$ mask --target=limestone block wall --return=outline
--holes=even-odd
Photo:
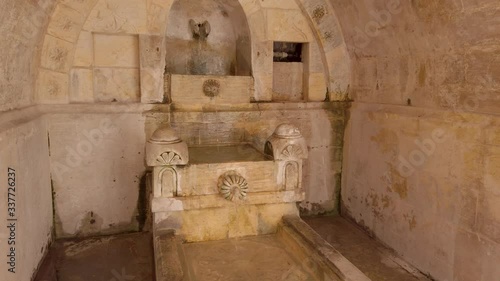
[[[0,191],[0,217],[2,224],[0,231],[0,250],[3,254],[0,265],[1,279],[7,281],[30,280],[38,267],[40,261],[46,253],[53,238],[53,227],[52,194],[50,178],[48,141],[46,131],[46,121],[37,112],[31,111],[24,115],[24,121],[12,123],[11,121],[19,118],[12,113],[5,113],[0,116],[0,181],[2,187]],[[9,191],[8,187],[15,181],[15,187]]]
[[[26,0],[13,1],[5,0],[1,0],[0,5],[2,8],[0,12],[0,32],[2,39],[0,46],[3,51],[0,54],[0,97],[0,112],[17,108],[28,106],[34,104],[35,83],[38,73],[39,45],[43,37],[49,19],[56,2],[55,0],[30,1]]]
[[[176,50],[167,50],[165,36],[168,30],[184,30],[175,26],[169,27],[168,15],[174,1],[116,0],[67,0],[59,3],[53,13],[42,44],[37,83],[37,102],[44,104],[90,103],[98,102],[147,103],[160,103],[165,101],[163,89],[163,74],[165,66],[165,59],[175,54]],[[287,1],[285,5],[275,0],[259,1],[240,0],[250,31],[250,39],[237,40],[238,50],[250,52],[251,56],[235,53],[242,60],[248,60],[255,80],[255,101],[272,101],[273,54],[272,41],[302,42],[310,45],[304,71],[308,78],[305,82],[308,100],[321,101],[325,100],[328,91],[332,100],[342,100],[346,98],[350,82],[350,61],[336,17],[330,5],[322,0]],[[225,34],[218,29],[216,33]]]

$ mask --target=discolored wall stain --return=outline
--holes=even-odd
[[[399,141],[398,136],[395,132],[389,129],[384,128],[379,131],[377,135],[371,137],[370,139],[377,144],[382,153],[387,153],[392,151],[396,148]]]
[[[401,199],[406,199],[408,196],[408,191],[407,180],[405,177],[401,176],[397,169],[396,170],[393,166],[389,166],[390,170],[390,180],[388,188],[390,192],[393,192],[398,194]]]
[[[81,220],[80,225],[77,236],[83,236],[89,233],[94,233],[98,232],[102,229],[103,223],[103,219],[99,215],[94,213],[95,212],[89,211]]]
[[[402,217],[408,222],[409,229],[412,230],[417,226],[417,223],[416,218],[414,214],[406,214]]]
[[[427,76],[426,65],[423,63],[422,63],[419,70],[418,78],[419,84],[420,86],[424,86],[426,81]]]

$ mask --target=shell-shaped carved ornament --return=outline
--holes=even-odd
[[[247,182],[245,178],[235,171],[230,171],[220,176],[218,185],[220,194],[226,199],[230,201],[234,201],[235,199],[244,200],[247,196],[248,191],[249,187]]]

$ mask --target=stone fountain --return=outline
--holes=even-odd
[[[313,231],[299,218],[297,204],[305,198],[301,183],[303,162],[308,156],[307,143],[296,126],[282,123],[267,140],[261,151],[248,143],[195,146],[190,147],[178,137],[175,131],[167,126],[157,129],[146,144],[146,163],[152,168],[151,179],[154,246],[157,281],[192,280],[344,280],[369,281],[369,279]]]

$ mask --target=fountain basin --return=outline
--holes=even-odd
[[[313,281],[370,281],[370,279],[317,234],[304,222],[298,216],[286,216],[280,222],[275,234],[206,242],[187,243],[172,232],[158,234],[155,238],[155,248],[157,281],[194,280],[201,281],[224,280],[262,280]]]
[[[237,237],[275,233],[279,222],[283,215],[297,215],[296,202],[303,200],[305,195],[300,186],[300,170],[297,162],[277,161],[265,155],[249,144],[244,144],[233,145],[201,146],[189,148],[189,164],[181,166],[166,166],[155,169],[153,177],[157,179],[153,189],[152,209],[156,229],[161,230],[170,229],[183,236],[186,241],[199,241],[217,240]],[[244,181],[247,188],[243,196],[239,193],[230,200],[221,188],[221,183],[234,175]],[[235,189],[240,188],[235,181]]]

